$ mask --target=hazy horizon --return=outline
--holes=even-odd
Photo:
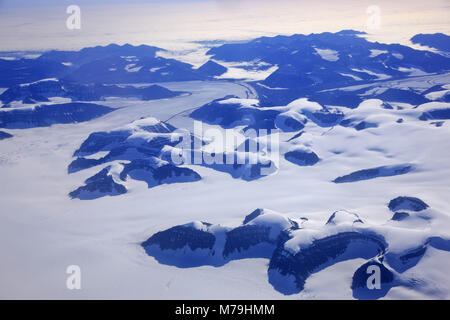
[[[113,43],[148,44],[176,50],[195,48],[194,41],[223,40],[227,41],[244,40],[265,36],[318,33],[327,31],[332,32],[348,29],[368,32],[368,40],[407,44],[411,36],[418,33],[449,33],[450,27],[449,3],[443,0],[433,0],[425,2],[400,0],[393,3],[386,1],[356,1],[348,0],[337,3],[285,0],[278,1],[256,0],[231,1],[220,0],[175,0],[167,1],[121,0],[103,1],[60,1],[40,0],[32,2],[20,0],[2,0],[0,4],[1,51],[19,50],[78,49],[83,47]],[[81,30],[66,29],[67,5],[76,4],[81,7]],[[369,18],[368,7],[377,5],[381,11],[381,24],[379,29],[368,28],[367,23]]]

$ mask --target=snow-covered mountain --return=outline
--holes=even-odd
[[[335,211],[324,225],[315,224],[304,218],[287,218],[282,214],[266,209],[257,209],[244,219],[244,224],[233,228],[198,221],[174,227],[155,234],[141,244],[149,255],[153,256],[161,263],[185,268],[206,265],[221,266],[235,259],[264,258],[270,259],[268,270],[268,280],[276,290],[288,295],[301,292],[310,276],[326,268],[343,261],[361,258],[367,261],[355,271],[351,285],[354,297],[359,299],[384,297],[393,286],[415,286],[415,279],[402,276],[404,272],[418,263],[423,257],[428,247],[446,251],[450,251],[450,240],[437,237],[424,230],[420,237],[416,237],[409,246],[403,246],[402,240],[403,234],[410,228],[400,225],[372,225],[363,221],[358,214],[346,211]],[[371,291],[361,279],[365,279],[362,269],[370,264],[376,264],[383,269],[381,273],[381,281],[384,285],[382,291]],[[390,201],[389,206],[416,211],[426,210],[428,206],[420,198],[400,197]],[[391,241],[394,248],[390,248]]]
[[[136,87],[128,85],[107,85],[95,83],[93,84],[83,84],[71,82],[67,82],[56,79],[45,79],[30,83],[18,85],[9,88],[0,95],[0,100],[4,103],[6,107],[10,106],[11,102],[17,101],[26,104],[34,104],[40,102],[48,102],[51,97],[68,98],[74,101],[100,101],[110,97],[133,98],[137,98],[143,100],[150,100],[172,98],[182,94],[182,92],[174,92],[161,86],[155,84],[142,87]]]
[[[364,33],[350,30],[346,30],[336,33],[323,33],[319,34],[266,37],[258,38],[246,43],[228,44],[213,48],[208,52],[216,61],[237,62],[262,62],[278,68],[263,81],[256,82],[254,86],[258,93],[262,106],[283,105],[299,97],[306,97],[325,105],[342,105],[354,109],[363,99],[360,92],[343,92],[329,89],[340,88],[353,85],[360,85],[370,82],[389,79],[395,80],[409,77],[413,75],[426,74],[445,71],[450,69],[450,58],[428,51],[415,50],[407,46],[395,44],[385,44],[368,41],[363,37]],[[396,99],[404,99],[403,95],[411,96],[409,101],[424,103],[423,98],[419,97],[414,99],[414,92],[402,91],[385,94],[396,96]],[[374,93],[367,96],[371,98],[383,98]],[[442,43],[446,41],[441,40],[436,42]],[[440,37],[435,34],[434,38]]]
[[[442,33],[437,33],[435,34],[418,34],[411,38],[411,42],[417,44],[418,44],[436,49],[440,52],[447,55],[450,54],[450,36],[447,35]]]
[[[70,82],[111,84],[116,83],[134,83],[203,80],[210,78],[220,73],[223,67],[218,70],[217,66],[209,64],[197,70],[191,65],[177,60],[163,58],[157,54],[165,49],[145,45],[135,46],[127,44],[120,46],[116,44],[86,48],[79,51],[47,51],[35,59],[24,58],[17,60],[8,60],[0,59],[0,87],[8,87],[19,84],[32,82],[47,78],[54,78],[63,79]]]
[[[45,104],[36,106],[32,108],[25,108],[9,110],[0,110],[0,128],[19,129],[50,126],[54,124],[62,124],[82,122],[88,121],[104,115],[114,110],[114,109],[101,105],[90,103],[75,103],[51,104],[47,105]]]
[[[179,167],[180,164],[192,164],[185,159],[188,154],[194,158],[198,153],[203,157],[210,155],[204,147],[208,145],[209,141],[194,141],[202,138],[189,134],[186,138],[171,125],[154,118],[142,118],[123,127],[107,132],[94,132],[85,140],[74,154],[76,158],[68,167],[68,172],[72,173],[120,160],[114,170],[109,165],[86,181],[86,185],[70,193],[71,197],[78,197],[81,190],[95,193],[95,198],[108,195],[119,195],[125,193],[127,189],[123,185],[128,178],[145,181],[150,188],[167,183],[194,182],[200,180],[201,176],[193,170],[185,167]],[[268,175],[261,171],[261,167],[271,167],[272,163],[265,164],[260,160],[253,164],[248,160],[241,164],[211,163],[202,162],[198,164],[216,170],[229,173],[232,177],[247,180],[253,180]],[[183,139],[187,139],[192,142],[190,149],[179,151],[178,146]],[[112,192],[110,188],[102,188],[107,177],[108,185],[120,186],[121,192]],[[181,153],[181,163],[175,163],[173,154]],[[97,158],[91,158],[101,152],[107,152],[104,156]],[[226,152],[214,156],[227,157]],[[239,156],[238,151],[230,151],[235,153],[235,157]],[[87,195],[82,199],[89,199]]]

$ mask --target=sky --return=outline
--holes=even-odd
[[[192,41],[207,40],[223,40],[230,41],[251,39],[261,36],[288,35],[298,33],[307,34],[328,31],[333,32],[345,29],[352,29],[369,32],[369,39],[390,43],[396,42],[406,44],[411,36],[418,33],[428,33],[441,32],[450,34],[450,0],[444,0],[395,0],[343,0],[339,1],[267,0],[127,0],[0,0],[0,50],[37,50],[60,49],[79,49],[83,47],[113,43],[149,44],[169,49],[182,50],[195,47]],[[66,12],[67,5],[78,5],[81,10],[81,29],[71,30],[66,27],[66,21],[69,16]],[[374,15],[378,15],[380,24],[372,24]]]

